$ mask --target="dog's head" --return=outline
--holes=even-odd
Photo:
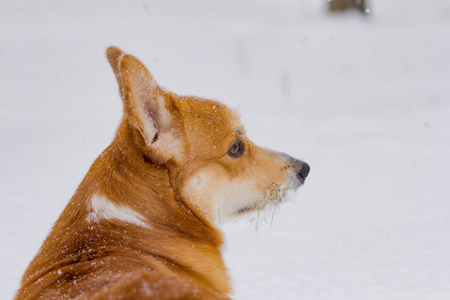
[[[288,190],[295,190],[302,185],[309,172],[308,164],[281,153],[268,150],[257,146],[249,140],[237,114],[222,104],[215,101],[193,97],[183,97],[164,90],[157,84],[142,63],[133,56],[125,54],[115,46],[107,49],[107,56],[116,76],[124,103],[125,118],[133,131],[134,142],[151,163],[164,165],[171,175],[173,188],[190,209],[211,221],[223,220],[280,203]]]

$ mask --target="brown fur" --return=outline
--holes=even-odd
[[[180,97],[159,87],[145,68],[137,59],[115,47],[107,49],[107,57],[114,71],[124,103],[124,117],[113,141],[95,161],[24,274],[16,299],[228,299],[231,289],[220,250],[223,243],[222,235],[215,225],[217,203],[208,200],[210,193],[222,200],[223,189],[228,190],[228,185],[256,178],[250,185],[256,195],[276,193],[282,191],[279,187],[292,172],[298,172],[298,165],[280,158],[278,154],[257,147],[248,140],[236,114],[218,102],[192,97]],[[146,227],[115,219],[101,219],[96,222],[89,222],[90,200],[95,194],[101,194],[117,206],[130,208],[145,218]],[[246,145],[245,153],[239,160],[225,155],[238,136]],[[248,206],[232,208],[229,215],[256,208],[256,203],[251,202]],[[267,203],[261,202],[258,207],[265,207]]]

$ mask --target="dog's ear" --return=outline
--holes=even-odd
[[[119,87],[120,95],[123,96],[123,86],[121,77],[119,69],[119,60],[121,56],[125,54],[122,50],[117,47],[113,46],[111,46],[107,48],[106,53],[107,58],[109,63],[112,68],[116,78]]]
[[[118,67],[118,71],[123,87],[123,97],[125,113],[130,125],[139,132],[145,142],[145,145],[150,152],[151,158],[160,163],[164,163],[170,160],[180,162],[184,160],[187,152],[186,145],[184,141],[184,133],[180,115],[172,95],[160,88],[145,67],[137,58],[127,54],[121,54],[119,60]]]

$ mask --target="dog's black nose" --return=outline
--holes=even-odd
[[[310,166],[305,162],[304,161],[300,169],[297,174],[298,178],[301,179],[305,180],[308,175],[310,171]]]

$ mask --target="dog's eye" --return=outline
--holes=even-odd
[[[241,156],[245,149],[243,142],[241,140],[237,139],[233,145],[233,146],[230,147],[227,154],[232,157],[236,158],[240,156]]]

